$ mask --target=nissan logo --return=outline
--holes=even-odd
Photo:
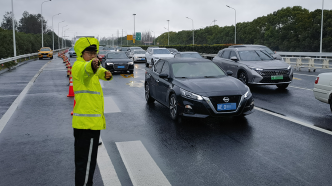
[[[229,102],[229,98],[228,97],[224,97],[223,100],[225,102]]]

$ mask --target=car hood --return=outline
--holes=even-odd
[[[133,57],[145,57],[145,54],[134,54]]]
[[[105,63],[106,62],[117,63],[126,63],[131,62],[129,58],[127,59],[122,59],[124,58],[118,59],[112,58],[114,59],[106,59]]]
[[[174,58],[174,55],[170,54],[155,54],[152,56],[159,58]]]
[[[241,61],[240,63],[248,66],[249,67],[259,68],[266,69],[286,69],[290,66],[288,64],[283,61],[277,60],[273,60],[269,61],[244,61],[246,62]]]
[[[188,91],[204,96],[208,97],[213,96],[239,95],[242,95],[246,93],[248,89],[247,86],[237,79],[229,76],[224,76],[226,77],[218,78],[207,78],[197,79],[183,78],[185,79],[179,78],[175,78],[174,80],[174,84]]]

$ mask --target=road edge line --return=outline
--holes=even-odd
[[[18,106],[25,96],[29,90],[30,89],[37,78],[41,73],[46,66],[51,62],[53,61],[51,60],[43,66],[42,67],[34,76],[29,82],[27,85],[18,96],[14,101],[7,111],[6,112],[2,117],[0,120],[0,134],[12,116],[13,114],[16,110]]]
[[[289,118],[285,116],[283,116],[279,114],[274,113],[261,108],[255,106],[254,109],[255,109],[262,112],[278,117],[292,122],[309,128],[322,132],[327,134],[332,135],[332,132],[328,130],[314,126],[315,125],[311,125],[301,121],[297,121],[296,119]]]

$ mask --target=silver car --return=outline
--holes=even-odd
[[[221,50],[217,55],[212,61],[220,67],[226,71],[232,71],[232,76],[239,79],[244,83],[250,85],[275,85],[281,89],[286,89],[292,81],[293,77],[293,71],[290,65],[289,65],[283,61],[274,59],[266,50],[262,50],[257,48],[242,47],[240,48],[229,48]]]

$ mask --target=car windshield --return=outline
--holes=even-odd
[[[197,53],[183,53],[182,52],[181,57],[186,58],[203,58]]]
[[[171,52],[178,52],[178,50],[176,49],[167,49]]]
[[[135,49],[134,54],[145,54],[145,51],[143,50],[136,50]]]
[[[70,51],[74,51],[74,48],[71,48]]]
[[[99,54],[105,54],[110,51],[101,50],[100,52],[99,50]]]
[[[50,49],[48,48],[44,48],[40,49],[40,51],[50,51]]]
[[[114,48],[110,47],[104,47],[103,50],[116,50]]]
[[[154,49],[153,52],[155,54],[170,54],[170,51],[166,49]]]
[[[218,66],[211,62],[187,62],[183,63],[174,63],[171,65],[173,73],[175,78],[202,78],[217,77],[221,77],[225,76],[225,74]]]
[[[121,50],[124,51],[128,50],[128,47],[122,47]]]
[[[273,58],[264,50],[251,50],[247,51],[240,51],[238,52],[241,60],[244,61],[260,61],[269,60],[273,60]]]
[[[132,47],[129,49],[134,50],[144,50],[142,48],[138,47]]]
[[[108,53],[107,56],[108,59],[128,59],[127,55],[123,52],[110,52],[112,53]]]
[[[274,53],[272,50],[267,47],[263,47],[259,49],[264,50],[268,53],[268,54],[273,55]]]

